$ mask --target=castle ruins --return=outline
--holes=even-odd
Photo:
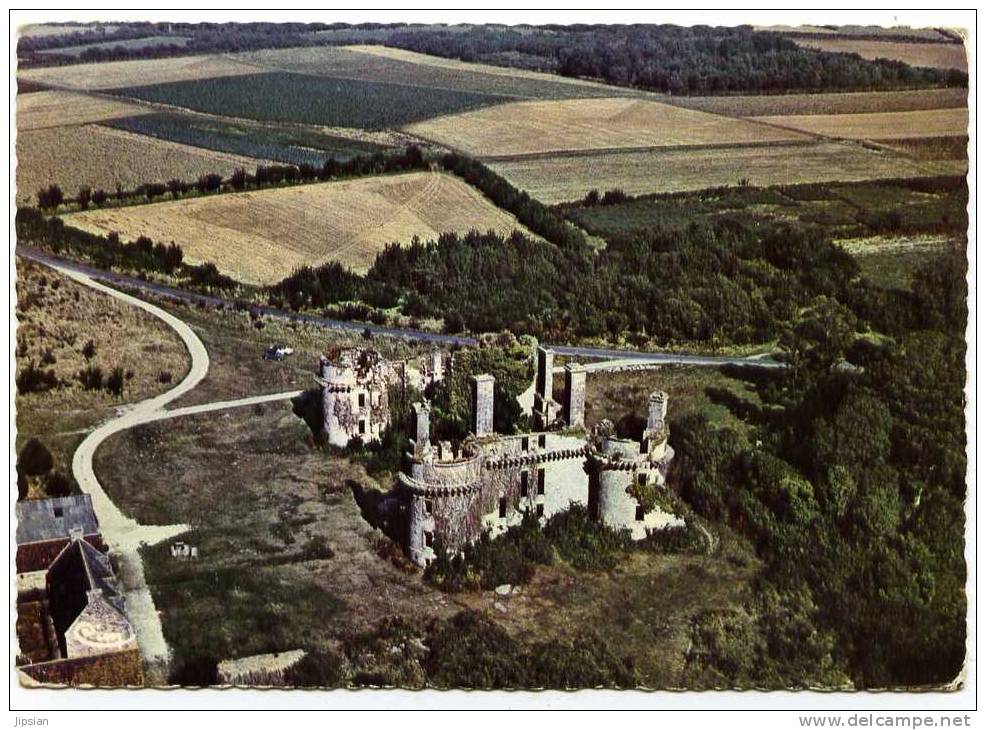
[[[495,538],[521,522],[525,514],[532,514],[542,522],[576,504],[587,507],[590,517],[614,529],[627,529],[634,540],[644,539],[649,532],[684,524],[681,518],[662,510],[658,504],[674,452],[668,443],[667,394],[661,391],[650,394],[646,428],[641,439],[618,438],[612,423],[607,420],[585,430],[586,370],[576,362],[565,365],[562,403],[553,399],[554,352],[538,347],[532,416],[537,431],[517,434],[497,434],[494,429],[494,377],[485,373],[472,377],[472,433],[455,449],[450,441],[431,443],[430,404],[421,401],[413,406],[412,438],[399,476],[398,492],[406,525],[404,548],[414,563],[423,567],[435,558],[438,543],[455,552],[486,534]],[[369,350],[348,350],[321,359],[320,366],[325,431],[330,443],[344,447],[354,435],[368,441],[378,438],[389,421],[387,388],[403,378],[427,384],[443,378],[451,365],[433,352],[422,369],[407,363],[390,364]]]

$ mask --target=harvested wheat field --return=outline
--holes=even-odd
[[[74,196],[82,186],[114,191],[119,184],[125,190],[149,182],[163,182],[173,178],[193,180],[202,174],[214,172],[227,175],[237,168],[251,169],[268,161],[198,148],[95,125],[82,125],[20,132],[17,137],[16,199],[20,203],[31,202],[40,188],[57,183],[68,196]]]
[[[407,126],[406,131],[480,157],[500,157],[547,154],[560,151],[682,146],[691,145],[795,141],[805,139],[800,133],[759,124],[649,101],[623,98],[606,98],[512,103],[464,113],[435,118]]]
[[[836,114],[852,114],[886,112],[895,112],[967,107],[968,90],[964,88],[941,88],[901,91],[855,92],[737,96],[669,97],[666,103],[716,114],[741,117],[755,117],[775,115]]]
[[[854,53],[868,60],[882,58],[900,61],[913,66],[967,71],[967,59],[964,45],[957,43],[937,43],[865,40],[834,38],[791,38],[800,46],[838,53]]]
[[[232,194],[227,194],[107,210],[93,210],[64,216],[67,224],[98,233],[116,231],[127,241],[144,234],[156,241],[177,241],[190,261],[213,261],[222,272],[248,283],[263,284],[276,282],[291,274],[298,266],[337,261],[361,273],[369,270],[378,252],[391,242],[408,243],[414,236],[433,240],[442,232],[466,232],[472,228],[507,233],[523,228],[513,216],[495,207],[475,189],[456,177],[442,173],[411,173]]]
[[[959,108],[885,113],[785,116],[775,116],[757,117],[757,121],[778,125],[812,134],[849,139],[858,139],[943,137],[965,135],[968,131],[968,110]]]
[[[50,90],[17,96],[17,129],[21,131],[53,127],[83,124],[149,113],[152,109],[121,101],[102,98],[71,92]]]
[[[113,62],[80,64],[24,70],[17,74],[18,78],[57,87],[84,90],[108,89],[137,86],[259,73],[255,66],[240,63],[225,56],[210,55]]]
[[[852,143],[828,142],[802,145],[763,146],[625,152],[594,155],[574,155],[498,162],[490,165],[496,172],[541,201],[551,204],[581,199],[591,189],[602,191],[617,188],[634,195],[704,189],[737,184],[744,179],[754,186],[834,181],[847,181],[946,174],[964,174],[964,161],[950,161],[919,163],[892,152],[871,151]]]

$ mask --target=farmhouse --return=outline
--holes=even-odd
[[[533,514],[542,524],[555,514],[569,509],[573,503],[586,506],[591,517],[614,529],[628,529],[633,539],[644,539],[650,531],[683,525],[682,519],[661,509],[667,471],[673,457],[666,420],[668,397],[663,391],[649,395],[647,428],[640,439],[618,438],[612,423],[605,420],[587,433],[584,428],[586,370],[575,362],[565,366],[565,388],[561,404],[553,395],[553,351],[538,347],[533,414],[538,431],[507,435],[493,430],[494,377],[484,374],[472,377],[472,432],[457,449],[448,441],[432,444],[428,402],[414,404],[413,436],[398,482],[398,498],[403,518],[404,549],[415,563],[423,567],[435,558],[438,545],[455,552],[486,534],[495,538],[522,521],[525,514]],[[349,350],[320,362],[325,433],[330,443],[344,446],[355,434],[367,440],[377,438],[390,421],[386,388],[416,371],[404,364],[392,364],[365,350]]]
[[[16,532],[17,549],[16,558],[18,589],[20,591],[43,587],[47,569],[70,542],[72,534],[78,533],[86,541],[98,550],[105,551],[106,547],[102,539],[89,495],[81,494],[63,497],[21,501],[16,504],[17,527]]]

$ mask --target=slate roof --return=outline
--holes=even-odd
[[[99,533],[99,526],[92,507],[90,496],[85,494],[46,499],[20,501],[16,505],[17,526],[16,535],[17,545],[21,544],[66,538],[72,528],[80,528],[84,536]]]

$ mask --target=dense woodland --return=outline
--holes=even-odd
[[[835,53],[803,48],[777,33],[757,31],[748,26],[728,27],[651,25],[555,25],[532,27],[482,26],[435,26],[268,23],[220,24],[147,23],[57,36],[20,38],[17,53],[22,66],[159,57],[324,44],[376,43],[449,58],[539,70],[676,95],[884,89],[967,84],[967,73],[911,67],[904,63],[882,59],[870,61],[853,54]],[[60,54],[57,49],[116,40],[133,41],[126,46],[92,47],[81,52]],[[182,36],[182,43],[140,46],[138,38]]]

